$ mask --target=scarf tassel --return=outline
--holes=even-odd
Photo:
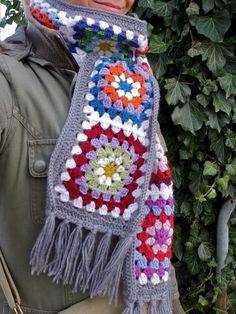
[[[117,304],[119,286],[121,278],[124,261],[127,252],[131,244],[132,237],[122,238],[119,239],[112,252],[112,233],[106,233],[99,239],[95,230],[90,231],[80,226],[75,226],[67,221],[57,221],[53,214],[47,217],[47,218],[44,226],[32,250],[31,255],[30,263],[32,267],[32,274],[48,273],[49,276],[52,277],[54,282],[59,283],[61,279],[64,284],[74,285],[73,292],[82,291],[89,291],[91,296],[108,296],[111,303]]]
[[[134,309],[133,314],[143,314],[143,312],[144,304],[140,302],[138,302]]]
[[[172,300],[171,302],[166,301],[168,300],[164,300],[158,301],[153,300],[147,303],[147,314],[173,314],[172,304]],[[136,314],[136,312],[133,313]],[[137,313],[139,313],[138,311]]]
[[[172,301],[172,300],[167,299],[169,300],[163,300],[159,301],[157,300],[153,300],[147,303],[147,313],[150,314],[173,314]],[[135,304],[131,304],[127,305],[127,306],[122,313],[123,314],[140,314],[144,313],[144,308],[145,304],[141,302],[135,302]]]
[[[36,242],[31,252],[30,261],[31,269],[31,273],[32,275],[36,274],[38,275],[42,272],[43,272],[45,267],[48,263],[48,262],[52,248],[55,226],[55,219],[52,215],[47,218],[43,228],[41,232],[40,237],[38,237]]]
[[[96,256],[94,262],[94,267],[88,278],[85,288],[87,290],[91,286],[90,290],[94,292],[97,286],[97,283],[101,281],[101,270],[103,270],[106,264],[107,264],[109,251],[111,243],[111,239],[112,235],[108,233],[103,236],[98,245]]]
[[[122,313],[123,314],[133,314],[134,313],[133,310],[134,305],[133,304],[129,304],[124,310]]]
[[[168,292],[165,297],[164,297],[160,300],[152,300],[149,302],[148,303],[148,309],[147,313],[150,314],[173,314],[173,293],[172,288],[170,285],[168,288]]]
[[[117,305],[119,285],[121,279],[123,266],[126,254],[131,245],[132,237],[120,238],[113,251],[110,259],[100,274],[98,282],[94,282],[93,289],[90,290],[91,297],[98,296],[109,296],[109,304],[114,303],[113,304]],[[104,257],[102,253],[101,258]]]

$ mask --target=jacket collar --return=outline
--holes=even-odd
[[[60,34],[57,31],[44,26],[37,21],[31,14],[29,4],[24,4],[24,11],[27,22],[27,27],[18,27],[15,33],[4,41],[9,44],[13,44],[14,48],[10,49],[6,52],[9,55],[14,56],[18,61],[22,60],[26,58],[39,64],[43,66],[50,65],[54,67],[67,69],[72,70],[78,72],[78,64],[73,56],[68,49],[64,40]],[[137,19],[137,15],[131,12],[131,16]]]
[[[50,65],[54,67],[67,69],[72,70],[78,72],[78,65],[72,54],[69,51],[63,39],[57,31],[48,28],[42,25],[33,18],[29,9],[29,5],[24,4],[24,11],[27,22],[27,27],[19,27],[14,34],[5,40],[6,44],[10,44],[10,49],[6,53],[11,56],[14,56],[18,61],[22,60],[26,58],[38,63],[43,66]]]

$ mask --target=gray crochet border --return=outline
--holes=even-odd
[[[61,172],[65,171],[65,162],[67,158],[71,158],[71,147],[77,144],[76,139],[76,134],[83,131],[82,122],[87,119],[83,111],[83,109],[85,102],[84,98],[88,91],[87,85],[90,80],[90,75],[94,68],[94,64],[98,58],[97,54],[86,55],[86,58],[79,72],[67,120],[63,128],[55,148],[52,154],[49,166],[48,179],[48,194],[47,213],[53,212],[57,218],[70,220],[76,224],[87,228],[91,230],[96,230],[104,233],[111,231],[116,235],[126,236],[127,234],[133,233],[140,224],[145,215],[143,210],[140,210],[144,206],[146,192],[148,188],[154,158],[155,148],[156,124],[159,107],[159,89],[156,80],[152,77],[154,92],[154,103],[153,114],[148,120],[152,119],[149,130],[150,143],[148,148],[150,157],[147,164],[146,175],[145,181],[142,187],[142,195],[139,199],[139,208],[136,212],[132,214],[132,218],[128,221],[124,221],[122,217],[115,219],[110,216],[106,216],[104,217],[97,213],[90,213],[85,210],[84,211],[76,209],[71,203],[62,203],[58,198],[54,189],[55,185],[61,184],[60,177]]]
[[[60,0],[47,0],[47,2],[57,9],[67,12],[71,16],[73,17],[77,15],[80,15],[84,17],[88,17],[92,18],[97,21],[104,21],[111,25],[116,25],[120,27],[124,30],[129,30],[135,32],[137,36],[140,34],[147,37],[147,23],[145,20],[141,20],[137,18],[130,15],[125,16],[111,12],[94,9],[81,6],[70,3],[66,1]]]

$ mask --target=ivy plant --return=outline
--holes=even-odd
[[[221,207],[227,198],[236,197],[236,107],[235,100],[236,88],[235,27],[236,5],[235,1],[219,0],[185,1],[171,1],[139,0],[137,5],[136,12],[149,23],[150,41],[149,59],[155,74],[158,79],[161,90],[160,122],[168,147],[168,154],[171,165],[175,191],[175,234],[173,250],[173,261],[175,265],[180,289],[181,300],[185,309],[189,313],[223,313],[217,306],[217,298],[227,290],[228,296],[228,313],[235,313],[236,265],[235,261],[236,253],[235,249],[236,233],[234,224],[230,225],[230,248],[225,267],[220,275],[216,275],[216,234],[217,218]]]

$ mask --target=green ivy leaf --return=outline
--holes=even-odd
[[[224,269],[221,273],[216,275],[217,284],[220,290],[219,290],[221,293],[222,295],[224,292],[224,290],[225,292],[228,286],[228,282],[223,273]]]
[[[206,96],[202,94],[198,94],[196,97],[196,98],[198,102],[199,103],[205,108],[208,106],[209,102],[209,97]]]
[[[232,118],[232,123],[236,123],[236,106],[234,106],[233,110],[234,108],[234,112]]]
[[[190,96],[191,92],[191,90],[187,84],[179,82],[176,78],[174,78],[166,80],[165,90],[166,88],[168,91],[166,97],[165,97],[168,104],[171,105],[176,105],[180,100],[183,104],[185,102],[188,96]]]
[[[157,55],[151,54],[149,58],[149,61],[156,76],[158,77],[163,76],[166,72],[168,60],[168,57],[166,53],[164,53]]]
[[[152,37],[151,35],[150,44],[150,50],[149,52],[154,54],[158,54],[166,52],[169,46],[169,45],[161,40],[159,36],[155,35],[153,35]]]
[[[205,116],[200,107],[198,103],[194,101],[188,101],[180,108],[181,107],[176,107],[173,112],[172,115],[172,119],[175,125],[181,125],[182,127],[185,131],[189,131],[193,134],[202,127],[203,123],[205,119]]]
[[[182,230],[183,230],[178,224],[175,229],[175,236],[173,244],[173,249],[172,249],[175,256],[180,260],[182,260],[184,252],[184,247],[183,242],[184,234]]]
[[[221,163],[225,164],[225,161],[228,160],[228,152],[226,147],[225,146],[225,140],[223,136],[222,135],[218,135],[211,139],[211,144],[210,149],[214,151],[218,159]]]
[[[171,169],[172,177],[174,185],[176,188],[180,188],[182,183],[182,179],[183,177],[182,175],[180,166],[173,166]]]
[[[228,98],[232,95],[235,95],[236,93],[236,76],[235,74],[227,73],[225,75],[218,78],[219,83],[221,87],[226,93],[226,98]]]
[[[208,199],[215,199],[217,197],[217,193],[215,189],[213,187],[210,192],[207,196]]]
[[[185,24],[183,27],[182,29],[181,27],[182,32],[181,33],[181,38],[180,36],[181,40],[185,38],[184,37],[188,35],[190,31],[190,27],[189,24]]]
[[[200,272],[201,267],[200,266],[200,261],[197,253],[196,250],[191,250],[193,251],[187,251],[184,256],[184,260],[187,264],[187,266],[189,270],[192,275],[195,275]]]
[[[194,202],[193,205],[193,211],[195,215],[195,217],[197,217],[202,213],[203,209],[203,207],[202,202]]]
[[[194,195],[200,192],[201,191],[201,187],[203,179],[203,173],[199,166],[197,167],[199,168],[194,171],[191,171],[189,175],[190,182],[189,184],[189,188],[190,190]]]
[[[182,65],[183,67],[183,74],[186,74],[194,77],[196,76],[199,80],[200,82],[200,78],[197,76],[201,76],[201,72],[200,72],[201,70],[199,64],[193,64],[192,67],[188,68],[190,67],[188,67],[184,64]]]
[[[172,250],[174,255],[179,259],[177,260],[182,260],[184,249],[181,239],[182,238],[176,239],[176,237],[173,243],[173,247]]]
[[[192,251],[194,247],[193,243],[189,241],[188,240],[185,244],[187,251]]]
[[[188,16],[195,15],[199,15],[199,11],[200,9],[197,3],[193,2],[190,2],[189,6],[186,10],[186,12]]]
[[[226,62],[226,58],[224,56],[223,50],[220,45],[220,44],[212,42],[207,42],[202,45],[202,60],[205,61],[207,60],[207,65],[210,70],[214,73],[223,68]]]
[[[221,192],[223,197],[227,197],[229,195],[228,190],[228,186],[230,177],[227,175],[223,176],[225,177],[220,178],[216,181],[219,189]]]
[[[159,16],[167,16],[171,15],[174,9],[177,8],[177,2],[176,0],[172,0],[167,2],[158,1],[154,1],[154,4],[153,13],[158,15]]]
[[[202,7],[205,13],[207,13],[214,8],[215,2],[214,0],[202,0]]]
[[[215,176],[218,172],[218,168],[216,163],[214,162],[206,161],[204,164],[204,168],[203,175],[206,176]]]
[[[201,295],[200,294],[198,301],[199,304],[203,307],[205,307],[209,305],[209,304],[208,300]]]
[[[217,81],[215,81],[208,79],[206,80],[205,78],[203,82],[202,81],[203,87],[203,89],[202,90],[205,95],[209,96],[212,92],[216,92],[218,89],[216,82]]]
[[[192,157],[192,153],[184,149],[180,149],[179,152],[179,159],[182,160],[187,160]]]
[[[203,161],[205,158],[205,153],[204,153],[200,151],[199,150],[196,154],[196,158],[200,161]]]
[[[204,216],[204,225],[207,226],[215,224],[213,225],[215,225],[216,222],[215,221],[216,218],[214,214],[212,213],[206,213]],[[204,203],[207,204],[207,203],[208,202]]]
[[[228,188],[228,192],[231,198],[232,196],[232,198],[236,197],[236,185],[233,185],[230,181]]]
[[[216,129],[219,133],[223,127],[229,123],[229,119],[231,118],[224,113],[216,113],[212,110],[208,110],[207,115],[208,113],[208,120],[206,122],[207,127],[209,125],[212,129]]]
[[[213,99],[213,105],[215,109],[215,112],[223,111],[224,112],[228,115],[230,115],[232,109],[234,105],[234,101],[233,97],[226,99],[224,95],[221,91],[217,91],[219,92],[215,93],[212,95]]]
[[[180,213],[187,217],[190,211],[191,205],[189,202],[186,201],[182,202],[182,203],[180,207]]]
[[[227,60],[226,64],[224,68],[224,71],[227,72],[234,74],[236,74],[236,58],[232,57],[228,57]]]
[[[205,262],[210,260],[213,254],[214,250],[214,249],[213,245],[208,242],[203,242],[199,245],[198,250],[198,255],[200,259],[201,260]]]
[[[195,199],[200,203],[203,203],[207,201],[206,197],[202,194],[199,192],[200,193],[196,193]]]
[[[184,132],[184,138],[182,140],[185,146],[189,152],[193,157],[192,153],[196,151],[199,147],[200,142],[204,137],[203,133],[200,132],[204,130],[203,129],[198,132],[198,137],[194,136],[193,134]]]
[[[202,54],[203,52],[202,43],[200,42],[194,41],[192,44],[191,48],[187,51],[187,53],[191,58],[195,58],[194,57]]]
[[[231,148],[234,151],[236,151],[236,133],[230,130],[228,130],[226,134],[227,138],[226,142],[226,146]]]
[[[139,3],[138,3],[140,7],[144,8],[148,8],[152,9],[154,8],[155,0],[139,0]]]
[[[234,158],[234,159],[231,163],[226,165],[226,170],[228,175],[229,174],[231,176],[235,176],[236,174],[236,158]]]
[[[203,16],[197,17],[196,22],[196,28],[199,34],[201,34],[212,40],[214,42],[222,42],[224,37],[224,35],[229,28],[231,23],[230,22],[230,18],[229,14],[227,10],[221,10],[223,11],[218,11],[215,15],[211,17],[209,16]]]

